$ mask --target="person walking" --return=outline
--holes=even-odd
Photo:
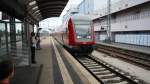
[[[31,37],[30,38],[31,42],[30,40],[31,44],[30,42],[31,50],[31,63],[35,64],[36,63],[35,58],[35,52],[36,44],[35,33],[33,32],[31,32]]]
[[[41,41],[40,38],[40,34],[38,32],[36,36],[36,42],[37,40],[36,45],[37,50],[40,50],[41,49],[40,42]]]
[[[37,40],[36,46],[37,50],[40,50],[41,49],[40,42],[41,42],[40,35],[40,30],[43,28],[38,28],[36,36],[36,42]]]

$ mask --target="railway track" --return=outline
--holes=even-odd
[[[98,43],[97,47],[98,45],[97,49],[98,51],[111,55],[109,56],[113,56],[124,60],[135,64],[139,66],[149,70],[150,68],[150,55],[147,54],[134,51],[127,50],[114,47],[102,45],[99,45]]]
[[[122,71],[108,64],[97,58],[93,56],[81,56],[83,57],[79,56],[81,57],[76,57],[76,58],[89,72],[102,84],[146,84],[144,83],[140,80],[138,80],[134,77],[129,75],[129,74]]]

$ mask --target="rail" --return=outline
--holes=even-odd
[[[75,58],[91,73],[100,83],[105,84],[146,84],[141,80],[139,80],[125,72],[124,72],[121,70],[101,60],[93,56],[80,56]]]
[[[99,44],[96,45],[97,47],[96,51],[97,50],[100,52],[102,52],[110,55],[111,56],[119,58],[131,63],[132,63],[138,66],[142,67],[146,69],[150,69],[150,55],[146,53],[136,52],[138,51],[133,51],[125,49],[123,49],[111,46]]]

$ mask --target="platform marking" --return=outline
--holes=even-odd
[[[52,39],[51,38],[52,42],[56,55],[57,61],[58,59],[58,64],[60,68],[61,73],[64,81],[64,84],[74,84],[69,74],[68,70],[67,70],[63,61],[54,43],[53,38]]]

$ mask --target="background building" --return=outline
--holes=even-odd
[[[94,2],[94,11],[99,10],[102,8],[106,7],[107,5],[108,0],[93,0]],[[118,2],[119,1],[121,0],[111,0],[111,4],[114,4]]]
[[[138,45],[150,46],[150,23],[149,25],[150,19],[150,1],[148,0],[136,1],[138,0],[123,0],[113,4],[112,3],[111,18],[111,32],[112,36],[111,37],[114,43],[115,42],[120,43],[124,43]],[[98,17],[93,20],[94,22],[95,31],[96,33],[97,41],[104,41],[106,39],[107,35],[106,33],[107,29],[107,12],[102,12],[105,10],[99,10],[99,12],[97,12],[99,17]],[[105,7],[104,9],[106,9]]]
[[[67,26],[67,22],[69,18],[72,14],[80,13],[85,14],[89,14],[90,15],[94,10],[94,0],[83,0],[80,4],[76,5],[71,5],[69,9],[67,10],[66,14],[63,15],[62,24],[62,26],[63,28]]]
[[[88,14],[92,13],[94,10],[94,0],[84,0],[78,5],[77,9],[78,8],[79,13]]]

